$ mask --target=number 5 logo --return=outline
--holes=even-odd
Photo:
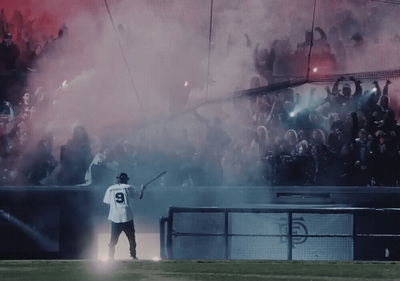
[[[119,192],[115,194],[115,198],[117,203],[123,203],[125,202],[125,198],[123,193],[121,192]]]

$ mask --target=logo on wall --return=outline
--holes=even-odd
[[[305,218],[302,217],[298,218],[292,219],[292,248],[295,248],[296,243],[297,244],[302,244],[306,242],[307,240],[308,231],[306,226],[304,223],[304,219]],[[289,233],[288,228],[288,224],[286,219],[283,218],[279,220],[283,222],[278,223],[279,225],[280,239],[279,243],[288,243],[288,237]]]

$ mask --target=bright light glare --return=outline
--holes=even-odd
[[[295,115],[295,113],[294,112],[290,112],[289,116],[292,117],[296,116]]]
[[[185,87],[189,86],[188,85],[188,81],[185,81],[184,86]]]
[[[318,68],[314,67],[313,70],[314,73],[318,71]]]
[[[103,262],[109,261],[109,259],[108,255],[104,255],[100,257],[99,256],[99,261],[105,261]]]
[[[373,90],[371,91],[376,92],[377,90],[377,88],[375,87],[371,89]]]
[[[156,256],[151,259],[154,261],[159,261],[162,259],[160,257]]]
[[[118,264],[118,263],[113,262],[113,260],[108,258],[107,254],[106,256],[102,255],[98,260],[91,263],[92,265],[91,267],[94,272],[102,274],[109,274],[115,270]]]

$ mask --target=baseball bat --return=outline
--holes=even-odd
[[[145,184],[144,183],[144,187],[145,187],[162,176],[167,172],[165,171],[162,172],[153,178]]]

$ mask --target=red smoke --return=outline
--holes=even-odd
[[[33,29],[42,31],[47,36],[52,35],[56,36],[61,26],[64,22],[67,22],[75,16],[83,11],[93,14],[95,14],[104,6],[103,1],[91,0],[83,0],[85,1],[77,0],[32,0],[0,0],[0,8],[4,10],[5,15],[8,22],[12,22],[15,12],[18,11],[22,14],[24,25],[32,24]]]

